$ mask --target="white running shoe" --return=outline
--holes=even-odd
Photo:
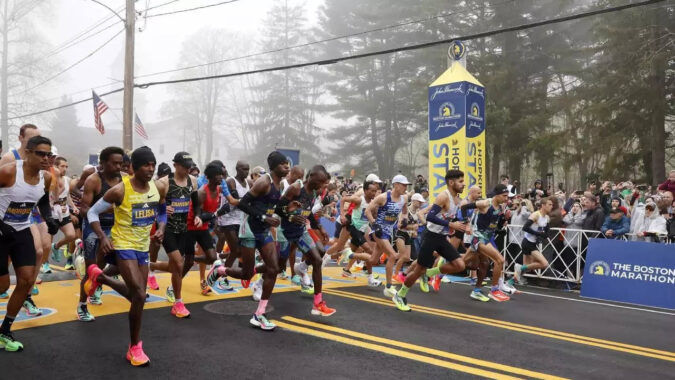
[[[257,281],[255,281],[252,285],[252,296],[254,301],[260,301],[262,294],[263,286],[263,280],[262,278]]]
[[[517,263],[514,266],[514,279],[518,282],[520,282],[522,277],[522,265]]]
[[[516,288],[512,287],[511,285],[506,282],[503,282],[503,283],[499,285],[499,289],[504,293],[508,294],[509,295],[515,294],[517,292]]]
[[[374,278],[372,276],[368,278],[368,286],[373,287],[379,287],[382,283],[383,282],[379,280]]]
[[[397,293],[398,291],[395,286],[392,285],[391,287],[385,287],[384,292],[383,292],[386,297],[390,298],[394,297]]]

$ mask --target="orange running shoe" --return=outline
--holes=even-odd
[[[435,277],[434,275],[431,281],[431,284],[435,292],[439,292],[440,290],[441,279],[440,276],[436,275]]]
[[[171,310],[171,314],[177,317],[178,318],[188,318],[190,317],[190,313],[185,306],[183,302],[175,302]]]
[[[401,272],[400,272],[394,276],[393,275],[393,279],[402,284],[405,282],[405,275]]]
[[[139,341],[136,345],[132,346],[130,344],[126,355],[126,359],[134,366],[144,366],[149,365],[150,361],[148,357],[144,352],[142,348],[142,341]]]
[[[85,292],[89,297],[93,296],[95,292],[99,285],[100,284],[96,281],[98,277],[103,271],[95,264],[91,264],[87,270],[87,275],[88,277],[83,286]]]
[[[488,297],[498,302],[502,302],[510,300],[510,297],[506,295],[506,294],[499,290],[490,291]]]
[[[311,313],[313,315],[329,316],[333,315],[336,311],[336,310],[327,306],[325,301],[321,301],[318,305],[316,303],[313,307]]]

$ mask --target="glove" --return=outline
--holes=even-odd
[[[230,212],[231,210],[230,204],[229,203],[225,203],[217,210],[216,215],[219,217],[224,215],[225,214]]]
[[[383,231],[380,225],[374,224],[372,224],[371,227],[372,232],[373,232],[376,237],[381,239],[383,235]]]
[[[56,220],[51,217],[46,217],[48,218],[44,218],[47,225],[48,231],[49,234],[53,236],[57,234],[59,230],[59,225],[56,221]]]
[[[209,222],[213,220],[217,216],[213,213],[209,212],[202,212],[199,216],[203,223],[204,222]]]

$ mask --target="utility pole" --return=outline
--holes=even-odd
[[[134,53],[135,31],[135,0],[126,0],[126,14],[125,27],[126,31],[124,75],[123,121],[123,149],[128,150],[133,149],[133,104],[134,82]]]

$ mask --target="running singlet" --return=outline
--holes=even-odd
[[[216,191],[216,196],[212,197],[208,188],[208,184],[201,187],[205,192],[205,199],[201,207],[202,212],[207,212],[214,213],[218,210],[220,202],[220,194],[221,190],[220,186],[217,186]],[[203,231],[209,229],[209,224],[207,221],[202,223],[201,227],[196,227],[194,223],[194,218],[195,216],[193,211],[192,202],[190,202],[189,210],[187,216],[187,230],[192,231]]]
[[[486,212],[487,213],[481,213],[475,210],[472,220],[472,229],[474,233],[478,232],[482,232],[484,234],[492,234],[497,229],[500,218],[503,214],[502,208],[495,208],[492,203],[492,199],[490,198],[486,200],[490,203],[490,206]]]
[[[254,198],[251,203],[252,207],[265,216],[272,216],[275,212],[276,206],[281,196],[279,189],[275,186],[270,173],[265,173],[270,179],[270,189],[267,194]],[[266,233],[269,229],[269,225],[257,218],[252,218],[248,217],[248,224],[251,231],[255,234]]]
[[[385,234],[392,236],[394,226],[397,224],[399,216],[405,204],[405,197],[402,195],[397,203],[393,201],[391,195],[391,191],[387,191],[387,199],[385,205],[378,208],[376,219],[376,224],[380,226]]]
[[[70,215],[69,210],[69,206],[67,203],[68,195],[70,191],[70,185],[67,177],[62,177],[64,185],[63,189],[56,200],[54,200],[53,217],[57,220],[62,220]]]
[[[455,203],[455,200],[447,188],[445,191],[449,198],[449,207],[448,211],[438,213],[437,216],[438,218],[452,222],[456,217],[458,209],[458,204]],[[427,230],[438,234],[449,235],[450,226],[445,226],[434,223],[430,221],[427,221]]]
[[[167,221],[166,230],[173,233],[179,234],[187,230],[187,225],[188,213],[190,209],[190,196],[193,191],[192,182],[190,177],[187,177],[187,186],[181,186],[176,183],[174,177],[172,176],[168,178],[169,186],[166,197],[167,200],[167,204],[173,208],[173,213],[168,217]]]
[[[354,227],[359,231],[364,232],[367,230],[369,221],[366,216],[365,210],[368,206],[368,202],[366,201],[365,196],[362,195],[360,204],[358,208],[354,207],[351,214],[351,222]]]
[[[298,197],[294,201],[300,202],[301,206],[289,214],[289,217],[282,219],[281,226],[284,236],[288,239],[298,239],[306,230],[306,224],[300,225],[289,220],[292,215],[300,215],[308,219],[309,219],[312,214],[311,209],[315,198],[315,194],[311,194],[307,192],[304,186],[303,186]]]
[[[145,193],[139,193],[134,190],[130,182],[130,176],[125,176],[121,179],[124,186],[124,198],[121,204],[114,208],[114,216],[115,222],[111,232],[113,246],[117,250],[133,250],[143,252],[149,252],[150,236],[150,232],[157,215],[157,209],[160,198],[160,194],[153,180],[148,183],[150,190]]]
[[[532,214],[537,216],[537,221],[533,224],[532,229],[536,223],[538,232],[543,232],[548,224],[549,220],[549,216],[540,215],[542,214],[538,211]],[[527,232],[524,232],[524,238],[533,243],[537,243],[538,237]]]
[[[25,182],[23,168],[23,160],[18,159],[16,162],[16,170],[15,183],[10,187],[0,189],[0,218],[2,218],[3,222],[18,231],[23,230],[31,226],[30,217],[32,210],[40,199],[45,193],[43,172],[40,171],[38,184],[32,185]]]
[[[228,225],[239,225],[244,214],[239,208],[235,206],[231,206],[231,211],[224,215],[219,218],[219,225],[227,226]],[[236,190],[240,200],[250,189],[249,181],[244,180],[245,186],[240,183],[236,178],[233,178],[235,185]],[[221,201],[221,207],[224,203],[228,202],[226,198],[222,196]]]

